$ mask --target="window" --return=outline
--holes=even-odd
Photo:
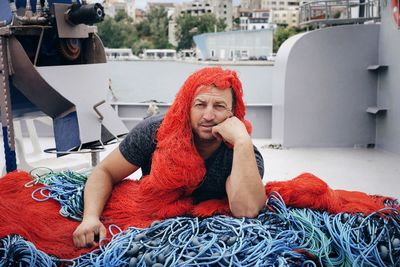
[[[211,51],[211,57],[215,57],[215,50],[211,50],[210,53]]]

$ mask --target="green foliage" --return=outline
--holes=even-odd
[[[168,27],[169,19],[167,15],[167,12],[163,6],[159,7],[152,7],[146,17],[142,22],[137,25],[137,30],[141,39],[145,38],[148,42],[152,44],[152,48],[162,49],[165,48],[171,48],[172,46],[168,41]],[[144,44],[145,42],[141,42]]]
[[[193,36],[198,34],[210,32],[214,32],[216,25],[217,31],[223,31],[226,27],[226,25],[222,19],[218,20],[213,14],[208,14],[200,16],[192,16],[188,14],[183,14],[178,17],[176,21],[177,27],[176,35],[178,42],[177,50],[183,49],[187,49],[192,48],[194,44],[193,40]]]
[[[305,30],[300,28],[290,27],[291,28],[279,26],[276,30],[274,34],[273,45],[273,52],[277,52],[279,48],[282,44],[285,41],[290,37],[294,35],[303,31]]]
[[[162,7],[152,7],[143,21],[137,24],[133,24],[133,20],[123,11],[119,11],[113,18],[107,16],[102,23],[98,23],[98,33],[103,42],[106,47],[115,48],[130,47],[134,54],[142,53],[144,49],[153,48],[160,49],[173,48],[168,39],[168,26],[169,20],[166,9]],[[191,16],[187,14],[177,17],[177,29],[178,49],[192,48],[194,44],[193,41],[193,35],[215,31],[215,26],[218,31],[222,31],[227,27],[222,19],[217,20],[214,14],[206,14],[202,16]]]
[[[130,47],[132,43],[138,40],[138,35],[135,28],[132,24],[132,20],[127,16],[125,12],[119,12],[114,19],[107,16],[104,21],[98,24],[98,34],[102,40],[105,47],[119,48],[124,47]],[[116,18],[120,19],[117,22]]]
[[[338,19],[339,19],[341,15],[341,11],[339,10],[338,10],[333,14],[333,18]]]
[[[130,48],[132,49],[132,53],[138,55],[143,52],[144,49],[149,49],[154,48],[154,46],[152,42],[147,39],[139,39],[138,41],[133,43]]]
[[[172,46],[168,41],[168,20],[167,13],[163,7],[158,8],[152,8],[145,19],[140,24],[133,24],[133,20],[123,11],[119,11],[114,18],[106,16],[103,22],[99,23],[97,26],[99,35],[102,40],[105,47],[116,48],[131,48],[133,53],[136,54],[142,53],[144,49],[151,48],[171,48]]]
[[[127,24],[128,23],[133,23],[133,19],[130,17],[128,15],[124,10],[119,10],[115,16],[114,19],[117,22],[119,22]]]

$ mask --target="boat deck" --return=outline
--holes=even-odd
[[[324,180],[331,188],[365,192],[369,194],[375,194],[389,196],[400,199],[400,155],[394,154],[377,149],[357,148],[306,148],[284,149],[275,149],[268,147],[273,141],[268,139],[253,139],[254,143],[259,149],[264,157],[265,171],[263,181],[286,180],[293,178],[304,172],[310,172]],[[74,154],[57,159],[54,154],[32,154],[31,142],[28,138],[24,138],[24,144],[26,159],[32,166],[39,167],[47,167],[56,170],[67,169],[71,168],[76,169],[85,169],[90,168],[91,159],[89,154],[78,155]],[[42,149],[54,147],[54,140],[51,138],[40,138],[40,145]],[[107,146],[105,151],[100,153],[100,159],[104,158],[117,144]],[[142,175],[139,171],[131,176],[133,178],[138,178]],[[4,156],[0,155],[0,166],[4,166]],[[3,154],[3,144],[0,140],[1,151]]]
[[[396,198],[400,198],[400,155],[391,153],[377,149],[357,148],[305,148],[283,149],[281,150],[268,148],[269,140],[264,140],[256,139],[254,142],[256,146],[260,148],[264,159],[265,167],[264,182],[275,180],[285,180],[290,179],[304,172],[310,172],[324,180],[332,189],[342,189],[354,191],[361,191],[369,194],[373,194],[389,196]]]

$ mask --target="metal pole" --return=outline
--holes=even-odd
[[[91,152],[91,166],[93,167],[97,166],[100,160],[100,152],[96,151],[98,152]]]
[[[16,162],[15,144],[14,135],[13,120],[12,115],[10,94],[9,83],[9,77],[8,54],[8,38],[0,35],[0,96],[1,116],[1,120],[3,136],[4,149],[6,164],[6,171],[9,172],[13,171],[17,169]]]

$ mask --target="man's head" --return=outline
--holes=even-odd
[[[191,126],[196,139],[206,141],[213,141],[215,138],[212,133],[212,128],[234,114],[233,106],[233,90],[228,90],[220,89],[213,85],[201,86],[196,90],[190,111],[190,118]]]
[[[251,126],[249,122],[244,119],[245,113],[245,106],[243,100],[243,95],[242,86],[235,71],[222,69],[221,67],[206,67],[195,72],[187,78],[177,95],[172,105],[168,111],[160,128],[157,133],[158,147],[165,147],[171,150],[171,144],[176,142],[176,149],[192,145],[193,132],[201,138],[210,138],[208,126],[220,122],[230,116],[235,116],[240,120],[245,123],[248,132],[251,132]],[[208,108],[203,112],[194,110],[194,106],[198,101],[207,102]],[[225,110],[217,105],[222,103],[226,108]],[[218,108],[222,112],[217,112]]]

